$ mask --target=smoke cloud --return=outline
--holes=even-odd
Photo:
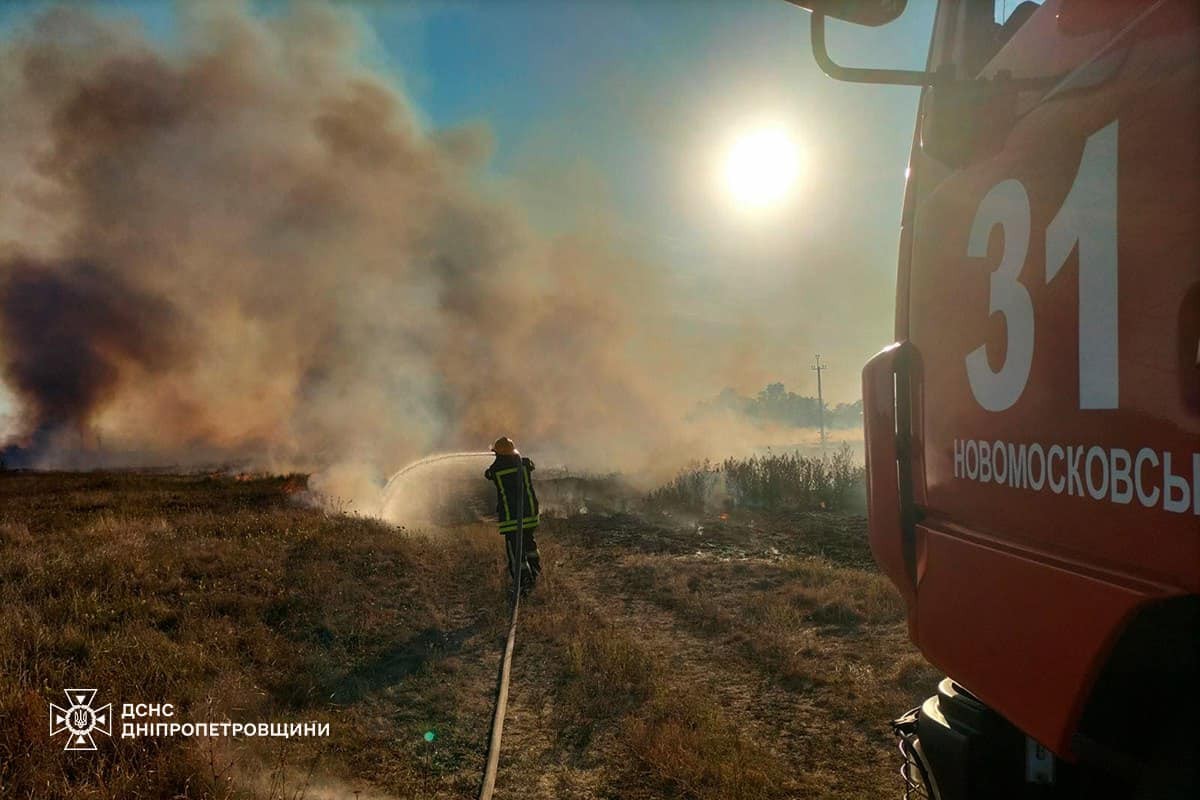
[[[437,448],[477,449],[506,432],[546,459],[603,469],[660,466],[690,435],[678,422],[690,403],[671,382],[672,366],[700,356],[660,321],[661,273],[622,254],[605,235],[602,220],[581,220],[571,235],[541,236],[483,175],[492,144],[486,127],[425,132],[397,85],[362,65],[360,29],[344,11],[308,5],[271,18],[254,17],[235,5],[189,7],[181,41],[164,50],[131,28],[74,8],[51,9],[0,45],[0,378],[18,404],[7,459],[38,465],[184,464],[240,459],[263,467],[379,475]]]

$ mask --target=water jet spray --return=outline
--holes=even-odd
[[[495,455],[490,451],[466,451],[460,452],[434,454],[410,463],[397,471],[388,479],[381,491],[381,496],[376,516],[382,516],[387,507],[390,494],[397,481],[406,474],[418,468],[442,461],[456,459],[476,457],[491,457]]]

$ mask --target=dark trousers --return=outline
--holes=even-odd
[[[523,529],[524,561],[521,572],[521,584],[523,588],[529,588],[535,583],[541,572],[540,558],[535,537],[536,526]],[[506,555],[510,576],[515,574],[515,563],[517,556],[517,531],[510,533],[504,534]]]

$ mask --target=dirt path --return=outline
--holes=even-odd
[[[630,583],[621,579],[625,558],[612,560],[571,558],[573,573],[563,578],[581,593],[591,598],[602,615],[626,628],[655,656],[671,666],[678,682],[700,688],[715,698],[742,730],[781,758],[791,767],[792,781],[782,788],[787,795],[814,797],[863,797],[863,790],[895,788],[890,776],[880,787],[876,748],[852,724],[836,719],[809,694],[782,688],[776,681],[747,665],[731,642],[695,633],[687,622],[641,594],[630,593]],[[844,757],[847,750],[863,754],[863,758],[849,760]]]

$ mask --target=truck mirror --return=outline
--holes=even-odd
[[[906,7],[907,0],[787,0],[792,3],[815,13],[858,24],[870,26],[879,26],[890,22],[899,17]]]
[[[812,51],[819,68],[827,75],[837,80],[858,83],[919,86],[939,86],[947,84],[989,84],[998,80],[991,78],[959,78],[954,69],[945,69],[934,72],[919,70],[869,68],[845,66],[834,61],[828,51],[826,43],[825,20],[827,12],[832,16],[866,24],[883,24],[902,13],[907,0],[792,0],[787,1],[813,12],[810,29]],[[1005,91],[1035,90],[1045,91],[1060,81],[1062,76],[1017,78],[1004,76]],[[960,96],[952,92],[948,105],[958,105],[957,101],[971,98],[970,94]]]

